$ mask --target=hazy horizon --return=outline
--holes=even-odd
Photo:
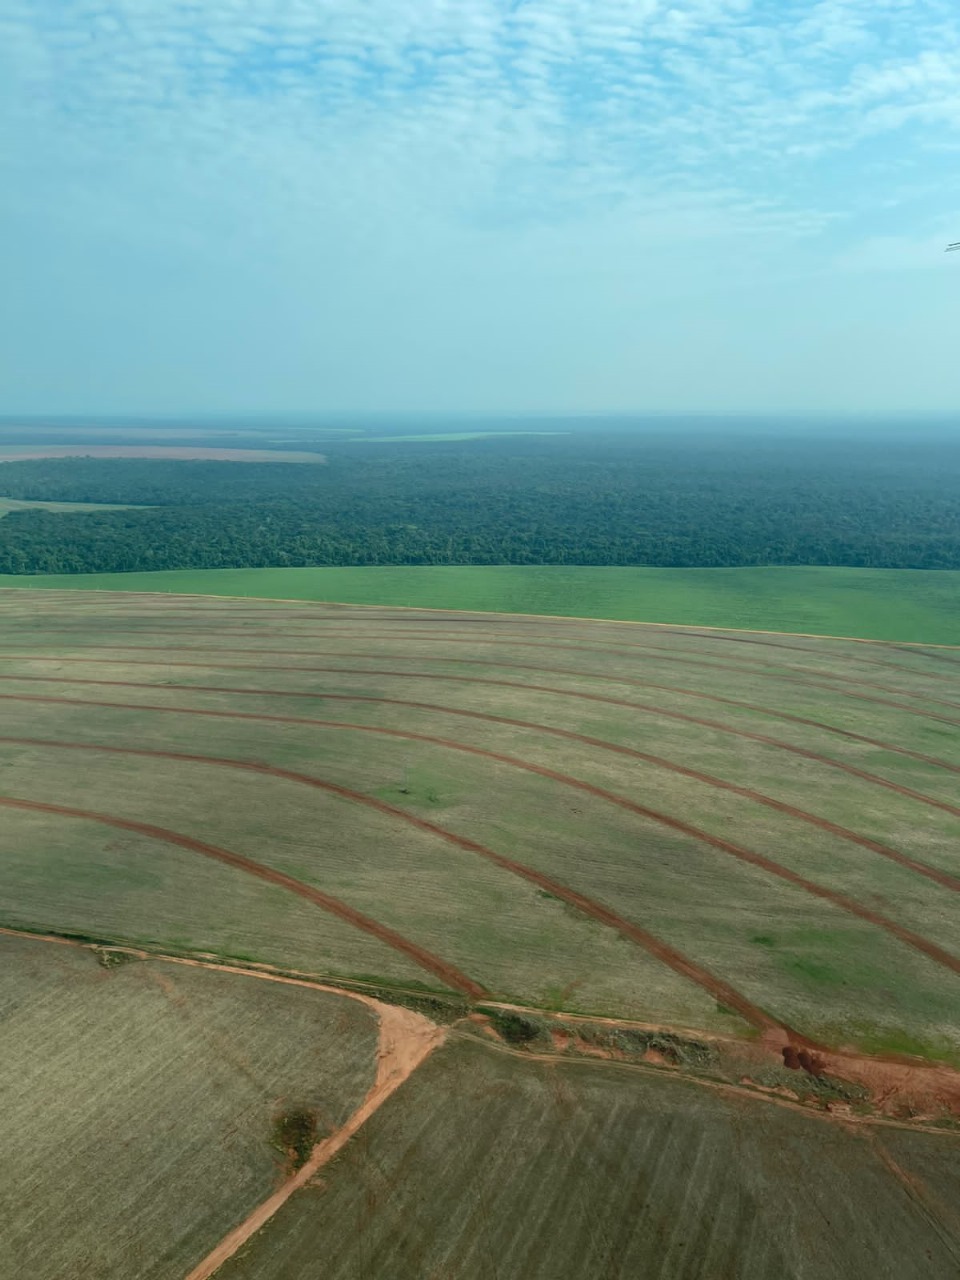
[[[960,9],[941,0],[820,0],[591,0],[373,0],[362,6],[345,2],[104,0],[94,9],[0,0],[0,112],[6,125],[0,234],[6,251],[0,410],[4,415],[698,415],[948,414],[960,406],[960,375],[954,351],[960,316],[960,257],[942,251],[960,236]]]

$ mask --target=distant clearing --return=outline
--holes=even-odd
[[[569,432],[549,431],[488,431],[459,432],[362,436],[355,442],[378,443],[409,442],[450,442],[480,439],[497,439],[522,436],[551,437],[569,435]]]
[[[187,570],[157,572],[65,575],[0,575],[0,587],[220,595],[489,612],[578,617],[759,630],[960,646],[960,571],[887,570],[813,567],[706,569],[673,569],[634,567],[490,566],[418,566],[414,567],[336,567]]]
[[[184,460],[207,460],[253,462],[321,463],[326,461],[325,456],[318,453],[230,448],[157,445],[91,445],[79,443],[75,445],[0,445],[0,462],[63,457],[124,458]]]
[[[13,512],[22,510],[35,509],[53,512],[84,512],[126,510],[144,508],[130,504],[113,504],[54,502],[22,500],[0,497],[0,518]]]

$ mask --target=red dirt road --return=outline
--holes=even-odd
[[[288,890],[400,952],[440,979],[446,985],[475,999],[483,998],[484,989],[455,968],[388,927],[363,914],[341,901],[279,871],[228,850],[165,828],[103,813],[50,803],[0,796],[0,806],[92,821],[125,830],[186,849],[243,871],[260,879]],[[164,753],[139,752],[138,754],[159,755]]]

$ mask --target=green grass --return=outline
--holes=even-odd
[[[672,569],[633,567],[497,566],[402,566],[193,570],[83,575],[0,575],[0,587],[163,592],[332,601],[351,603],[584,617],[860,637],[874,639],[960,645],[960,571],[882,570],[819,567],[707,569]]]

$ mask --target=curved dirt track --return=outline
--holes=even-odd
[[[694,839],[776,877],[879,928],[948,969],[960,974],[960,959],[934,943],[851,898],[812,881],[770,859],[699,828],[562,773],[512,757],[428,735],[371,726],[315,720],[302,722],[337,731],[362,732],[439,745],[485,758],[543,776],[606,801]],[[405,818],[452,841],[530,879],[541,874],[476,843],[377,800],[299,772],[234,759],[139,748],[2,736],[0,742],[45,748],[101,752],[182,760],[250,770],[321,788]],[[544,877],[535,882],[553,892],[575,895],[578,901],[590,901],[581,895]],[[158,710],[130,703],[123,709]],[[288,717],[251,717],[260,720],[276,719],[289,723]],[[243,713],[222,712],[214,715],[248,717]],[[180,708],[158,708],[165,711],[182,712]],[[959,887],[950,877],[948,887]]]
[[[819,672],[820,680],[811,680],[797,675],[757,669],[747,662],[737,664],[728,661],[680,656],[661,646],[635,644],[628,648],[600,647],[542,641],[507,639],[508,647],[547,649],[554,652],[587,653],[604,656],[637,657],[637,651],[664,654],[658,661],[715,670],[728,670],[761,678],[773,679],[804,687],[823,689],[835,694],[842,691],[846,696],[882,705],[895,706],[919,715],[931,714],[905,704],[894,703],[849,689],[852,684],[904,697],[915,697],[935,706],[960,710],[960,703],[939,699],[868,681],[832,676]],[[302,640],[362,639],[368,642],[391,634],[406,639],[410,638],[405,632],[337,631],[328,628],[324,633],[296,632],[295,637]],[[446,636],[420,634],[418,638],[430,639],[439,644],[469,644],[475,646],[484,640],[471,636]],[[171,627],[152,627],[148,634],[189,635],[204,635],[194,629]],[[113,633],[143,635],[143,628],[111,628]],[[51,625],[47,631],[72,632],[74,628]]]
[[[399,679],[440,679],[459,683],[491,685],[573,697],[661,716],[764,744],[839,771],[960,818],[960,807],[811,750],[763,734],[734,728],[716,721],[652,705],[545,686],[458,676],[434,676],[424,673],[347,668],[259,667],[245,666],[241,669],[315,673],[320,672],[359,675],[383,675]],[[251,696],[376,702],[429,710],[534,729],[547,734],[566,737],[653,762],[682,773],[684,768],[660,757],[559,728],[420,701],[333,694],[310,690],[271,690],[225,686],[157,684],[150,682],[11,674],[0,674],[0,679],[15,682],[216,692]],[[852,734],[848,735],[883,750],[907,755],[960,774],[960,767],[899,748],[890,744]],[[130,664],[211,669],[211,664],[146,662]],[[756,801],[780,807],[780,803],[743,788],[741,793]],[[689,774],[734,791],[735,786],[703,774]],[[30,695],[0,695],[1,700],[30,700]],[[77,662],[112,663],[105,659],[73,659]],[[838,834],[846,830],[834,825],[827,828]],[[879,852],[883,847],[872,841],[868,846]],[[851,833],[857,843],[868,839]],[[238,669],[235,665],[221,664],[224,669]],[[796,817],[804,811],[791,810]],[[827,820],[815,819],[818,825]]]
[[[484,995],[484,989],[450,965],[388,927],[356,910],[343,902],[279,871],[228,850],[165,828],[90,810],[0,795],[0,806],[97,822],[180,847],[235,868],[292,892],[400,952],[443,981],[445,985],[477,999]]]
[[[235,768],[309,785],[392,816],[468,852],[472,852],[526,880],[613,929],[707,991],[714,998],[736,1010],[750,1025],[767,1032],[782,1032],[795,1042],[821,1047],[775,1019],[722,980],[689,959],[682,952],[603,905],[532,868],[501,855],[483,845],[377,799],[304,774],[253,762],[141,748],[46,742],[36,742],[39,746],[132,755]],[[280,875],[286,888],[301,884],[232,853],[156,827],[85,810],[0,796],[0,805],[88,819],[166,840],[190,849],[246,869],[266,880]],[[484,990],[461,974],[457,983],[445,979],[449,984],[479,1000],[485,995]],[[452,967],[437,961],[448,974]],[[33,740],[19,739],[25,745]],[[304,886],[311,894],[319,892]]]
[[[207,692],[268,698],[291,697],[327,701],[398,706],[526,729],[562,738],[645,762],[714,787],[736,794],[752,802],[768,807],[869,849],[946,885],[950,877],[880,842],[819,816],[754,790],[688,767],[661,756],[566,729],[499,715],[426,702],[375,696],[203,685],[154,684],[146,682],[25,676],[24,681],[73,685],[86,685],[188,692]],[[792,747],[761,735],[749,734],[750,738],[789,750],[818,763],[838,767],[864,780],[960,818],[960,807],[806,750]],[[33,695],[0,694],[0,700],[35,700]],[[712,728],[712,722],[687,716],[695,724]],[[183,714],[204,714],[205,709],[181,708]],[[77,701],[51,695],[46,701]],[[960,890],[960,878],[952,886]],[[146,710],[158,708],[143,704]],[[222,712],[225,718],[235,713]]]
[[[477,684],[546,693],[648,712],[758,741],[798,754],[883,785],[890,785],[884,779],[786,742],[729,725],[664,708],[583,691],[483,677],[374,668],[286,666],[258,663],[201,662],[146,659],[5,654],[7,660],[79,664],[158,666],[210,670],[244,670],[315,674],[380,675],[398,678]],[[481,659],[442,659],[438,660],[450,664],[517,669],[550,675],[571,676],[661,691],[749,711],[789,723],[795,723],[913,759],[951,772],[960,773],[960,765],[816,720],[721,695],[617,675]],[[379,660],[385,655],[356,652],[349,656],[336,653],[306,654],[289,650],[222,649],[205,646],[178,646],[177,652],[243,653],[293,657],[338,656]],[[115,646],[95,644],[76,647],[101,649],[109,648],[124,652],[167,652],[162,646]],[[0,679],[43,680],[52,678],[4,673]],[[395,661],[430,661],[421,655],[393,655]]]

